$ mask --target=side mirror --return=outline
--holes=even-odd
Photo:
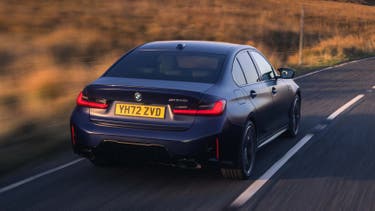
[[[295,75],[295,70],[294,70],[290,68],[278,68],[277,70],[280,74],[280,78],[285,79],[292,79]]]

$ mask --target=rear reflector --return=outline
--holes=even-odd
[[[173,113],[175,114],[186,115],[207,115],[211,116],[218,115],[222,114],[225,108],[226,101],[224,100],[218,100],[220,101],[216,101],[211,108],[206,108],[208,106],[204,106],[205,108],[203,109],[173,109]],[[202,105],[201,107],[203,107]]]
[[[73,125],[71,125],[71,140],[73,145],[77,144],[76,143],[75,130]]]
[[[220,153],[219,149],[220,151],[219,144],[219,140],[217,136],[216,139],[216,144],[215,142],[216,148],[216,158],[218,161],[220,157]]]
[[[95,102],[89,101],[87,100],[89,99],[85,99],[82,92],[80,92],[80,94],[78,96],[76,102],[78,107],[79,106],[93,108],[106,109],[108,106],[108,104]]]

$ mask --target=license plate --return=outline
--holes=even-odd
[[[151,106],[147,105],[131,104],[116,104],[115,111],[115,115],[131,116],[136,117],[155,118],[164,119],[165,117],[165,106]]]

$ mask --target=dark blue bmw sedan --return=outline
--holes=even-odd
[[[107,165],[116,161],[132,163],[156,162],[180,166],[198,167],[214,164],[220,168],[223,176],[229,178],[248,179],[254,166],[256,150],[284,133],[294,137],[299,131],[301,97],[299,88],[292,79],[294,71],[287,68],[274,69],[265,57],[256,49],[251,46],[216,42],[194,41],[164,41],[147,43],[136,48],[125,54],[98,79],[84,88],[77,98],[77,105],[71,116],[71,139],[74,152],[86,157],[96,165]]]

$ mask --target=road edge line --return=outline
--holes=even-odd
[[[43,172],[27,178],[17,182],[11,184],[4,187],[0,188],[0,194],[4,193],[8,191],[23,185],[35,180],[41,177],[48,175],[65,168],[73,165],[85,159],[83,158],[79,158],[70,162],[56,167]]]
[[[332,66],[321,69],[316,70],[312,72],[301,75],[294,78],[294,80],[297,80],[302,79],[309,76],[322,72],[328,70],[339,67],[354,63],[358,62],[365,61],[372,59],[374,59],[375,57],[366,57],[368,58],[364,58],[356,60],[346,62]]]

